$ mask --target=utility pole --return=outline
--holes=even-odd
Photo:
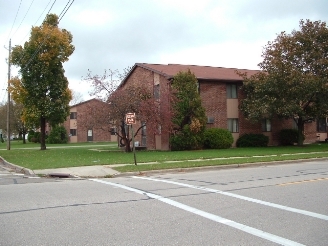
[[[7,90],[8,94],[7,107],[7,150],[10,150],[10,116],[10,101],[11,103],[9,87],[10,87],[11,67],[11,38],[9,41],[9,48],[8,65],[8,85]]]

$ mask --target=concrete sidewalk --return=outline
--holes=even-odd
[[[87,166],[75,167],[61,168],[51,169],[35,170],[31,171],[36,175],[43,175],[48,176],[52,175],[56,176],[56,174],[66,174],[75,177],[110,177],[115,176],[120,174],[121,173],[111,168],[112,167],[114,166],[109,165],[96,165],[94,166]]]
[[[77,167],[59,168],[53,169],[31,170],[11,163],[7,161],[0,157],[0,166],[4,170],[10,172],[21,173],[27,176],[36,176],[40,175],[45,176],[50,176],[53,174],[58,174],[63,176],[66,175],[72,177],[112,177],[120,174],[121,173],[111,168],[115,166],[121,166],[125,164],[111,165],[105,165],[85,166]]]

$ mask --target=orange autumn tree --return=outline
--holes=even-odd
[[[40,127],[41,131],[41,150],[46,150],[45,139],[45,132],[46,122],[48,122],[53,126],[58,124],[64,122],[69,114],[69,103],[72,97],[71,92],[68,87],[68,81],[64,74],[63,63],[67,61],[74,50],[71,33],[64,29],[58,27],[59,22],[57,14],[48,14],[40,27],[32,27],[31,34],[29,41],[25,42],[24,46],[14,46],[12,53],[12,64],[19,67],[20,80],[13,81],[11,90],[15,99],[23,104],[23,116],[26,121],[35,123],[35,127]]]

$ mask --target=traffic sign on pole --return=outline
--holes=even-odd
[[[136,118],[135,113],[127,113],[125,119],[126,124],[129,125],[136,124]]]

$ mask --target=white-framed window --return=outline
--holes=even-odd
[[[71,112],[70,115],[70,119],[77,119],[77,112]]]
[[[75,129],[70,129],[70,136],[77,136],[77,130]]]
[[[231,118],[227,120],[228,124],[228,130],[233,133],[238,133],[239,131],[239,125],[238,118]]]
[[[262,122],[262,132],[270,132],[272,131],[271,120],[269,119],[263,119]]]
[[[235,84],[227,84],[226,91],[227,89],[227,98],[230,99],[234,99],[238,98],[238,90],[237,92],[238,86]]]

